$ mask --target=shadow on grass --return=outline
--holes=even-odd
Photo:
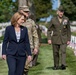
[[[42,38],[41,43],[46,44],[47,44],[47,38]]]
[[[48,67],[45,69],[53,69],[55,67]]]
[[[38,61],[35,66],[38,66],[40,63]]]
[[[70,61],[68,62],[70,63],[76,63],[76,60],[72,60]]]

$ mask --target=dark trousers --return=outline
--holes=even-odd
[[[33,56],[32,65],[34,65],[35,66],[37,62],[38,56],[38,54],[34,55]]]
[[[26,56],[21,56],[13,55],[15,56],[11,55],[8,55],[7,58],[8,69],[9,71],[8,70],[8,75],[23,75],[24,67],[26,59]]]
[[[33,53],[32,65],[35,66],[37,64],[38,54],[39,56],[39,51],[38,49],[38,53],[34,55]]]
[[[66,65],[66,50],[67,44],[59,44],[61,45],[57,44],[53,44],[53,52],[54,62],[54,66],[59,66],[59,58],[61,58],[61,65],[64,64],[62,65]],[[60,51],[61,57],[59,57],[59,49]]]

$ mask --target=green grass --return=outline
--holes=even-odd
[[[42,45],[40,49],[40,55],[39,56],[38,63],[40,63],[40,64],[30,69],[29,74],[30,75],[76,75],[76,71],[75,73],[76,69],[76,65],[75,56],[73,55],[73,51],[71,49],[67,49],[67,57],[66,62],[67,60],[67,64],[68,68],[67,66],[66,70],[56,70],[56,71],[52,69],[53,65],[53,58],[52,49],[50,45]]]
[[[6,61],[1,59],[0,60],[0,75],[7,75],[7,70],[8,72]]]
[[[74,56],[74,52],[69,49],[67,49],[68,53],[67,54],[67,63],[69,71],[72,72],[72,75],[76,75],[76,56]],[[70,50],[70,51],[69,52],[69,50]]]
[[[43,45],[42,47],[41,45],[40,52],[38,62],[39,64],[37,66],[30,69],[29,75],[48,75],[48,73],[51,67],[52,62],[50,61],[53,60],[51,49],[51,47],[49,46]],[[52,58],[52,59],[51,60],[51,58]]]
[[[74,36],[76,36],[76,32],[72,32],[70,33]]]
[[[66,62],[67,60],[67,66],[66,70],[54,70],[52,69],[53,65],[53,54],[51,45],[43,44],[42,44],[40,48],[40,53],[38,59],[37,66],[35,66],[32,68],[30,68],[29,73],[29,75],[76,75],[76,57],[74,56],[73,49],[72,51],[69,47],[67,50],[67,57]],[[7,70],[8,72],[6,62],[0,59],[0,75],[7,75]]]

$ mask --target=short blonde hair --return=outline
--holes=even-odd
[[[17,12],[12,16],[11,20],[11,24],[15,26],[16,25],[18,20],[23,16],[24,16],[24,15],[18,12]]]

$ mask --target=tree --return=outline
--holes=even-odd
[[[11,17],[18,9],[18,0],[15,0],[15,3],[14,0],[0,0],[0,22],[5,22],[10,21]],[[40,19],[40,18],[44,18],[50,16],[50,15],[52,11],[52,1],[54,0],[30,0],[33,1],[34,7],[35,7],[36,17],[37,21],[41,20]]]
[[[75,5],[76,7],[76,0],[72,0],[72,1]]]
[[[69,17],[70,20],[75,20],[76,18],[76,0],[61,0],[61,4],[64,8],[65,12],[65,15]]]
[[[52,8],[52,4],[51,0],[33,0],[35,8],[36,16],[37,21],[41,20],[40,19],[40,18],[44,18],[50,16],[50,11]]]
[[[10,21],[11,17],[13,14],[13,13],[17,11],[17,2],[13,2],[12,0],[0,0],[0,22],[5,22]]]

